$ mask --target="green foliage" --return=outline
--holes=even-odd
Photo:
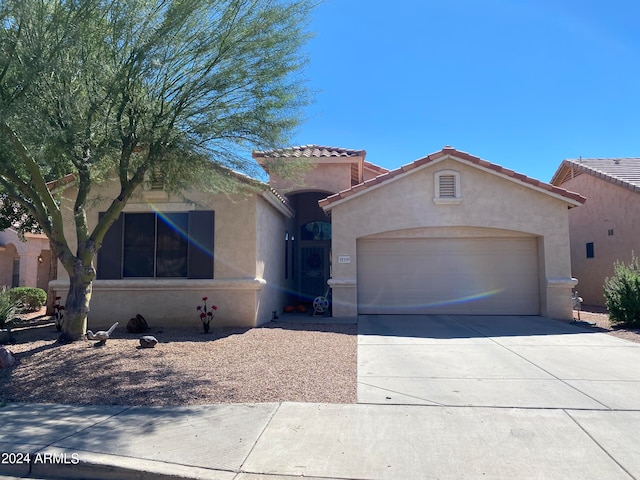
[[[640,267],[636,256],[633,253],[631,261],[628,265],[617,260],[614,265],[614,273],[613,277],[605,279],[604,292],[605,300],[609,313],[611,322],[615,324],[640,325]]]
[[[8,291],[9,296],[12,301],[19,305],[22,305],[22,308],[29,311],[36,311],[43,307],[46,303],[47,295],[43,289],[32,287],[15,287]]]
[[[0,196],[4,207],[0,212],[0,226],[18,223],[19,231],[40,230],[50,238],[52,252],[69,274],[72,291],[86,291],[95,277],[94,258],[106,233],[137,189],[154,176],[162,177],[165,190],[176,193],[194,188],[205,193],[238,190],[239,176],[230,173],[233,169],[250,175],[255,164],[248,153],[253,149],[271,149],[283,146],[301,120],[301,110],[310,100],[301,71],[306,61],[302,48],[308,37],[306,28],[314,0],[1,0],[0,5]],[[91,230],[86,215],[95,198],[91,196],[92,187],[104,181],[114,185],[115,197],[101,199],[105,213]],[[86,295],[66,301],[69,336],[78,339],[84,332],[77,327],[88,310]],[[65,202],[73,216],[73,227],[64,226],[60,188],[65,182],[46,183],[62,177],[76,188],[65,191]],[[76,238],[71,249],[68,236]]]
[[[18,305],[16,301],[11,298],[10,291],[3,287],[0,291],[0,329],[5,329],[8,321],[12,320],[15,315]]]

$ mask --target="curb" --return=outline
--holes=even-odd
[[[11,475],[24,478],[71,479],[114,480],[144,480],[148,479],[169,480],[230,480],[236,477],[237,472],[208,469],[200,467],[182,465],[158,461],[88,452],[78,452],[79,463],[36,463],[32,461],[32,465],[0,465],[0,475]],[[49,448],[44,452],[39,453],[63,454],[66,450],[53,448]]]

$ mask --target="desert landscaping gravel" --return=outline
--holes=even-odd
[[[118,328],[104,346],[94,346],[95,342],[82,341],[63,345],[58,343],[54,325],[48,317],[26,314],[13,330],[16,343],[7,347],[16,355],[17,363],[14,368],[0,371],[0,402],[32,402],[74,404],[164,405],[190,405],[220,403],[295,402],[355,403],[357,386],[357,325],[322,325],[273,322],[255,329],[215,328],[207,335],[197,328],[151,328],[146,334],[155,336],[160,342],[153,348],[139,349],[139,334],[128,334],[124,328]],[[605,309],[586,306],[580,313],[580,325],[631,341],[640,343],[640,329],[612,328]]]
[[[212,329],[208,335],[196,328],[151,328],[146,334],[155,336],[160,342],[153,348],[139,348],[140,335],[128,334],[124,328],[118,328],[104,346],[94,346],[95,342],[81,341],[63,345],[56,342],[57,333],[52,322],[40,321],[24,329],[14,329],[15,344],[7,346],[16,355],[17,363],[13,369],[0,371],[0,401],[87,404],[150,405],[195,405],[199,404],[289,401],[298,402],[354,403],[356,399],[356,365],[357,333],[356,325],[327,325],[272,323],[260,328],[248,329],[232,328]]]

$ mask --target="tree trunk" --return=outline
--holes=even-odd
[[[50,246],[50,265],[48,282],[47,295],[46,315],[51,316],[54,314],[54,308],[56,292],[49,286],[50,282],[57,279],[58,262],[58,258],[54,251],[53,246]]]
[[[79,261],[79,265],[75,265],[70,280],[70,284],[65,306],[64,315],[63,330],[60,336],[60,340],[64,342],[70,342],[79,340],[85,336],[87,328],[87,319],[92,290],[92,281],[95,276],[95,272],[92,267],[84,268]]]

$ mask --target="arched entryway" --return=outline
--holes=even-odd
[[[330,251],[331,247],[331,224],[330,219],[324,211],[318,206],[318,201],[329,196],[332,192],[324,192],[315,191],[290,194],[288,198],[296,213],[292,235],[292,250],[291,254],[293,275],[292,284],[294,294],[299,302],[308,302],[319,296],[325,296],[327,292],[327,282],[331,275]]]

